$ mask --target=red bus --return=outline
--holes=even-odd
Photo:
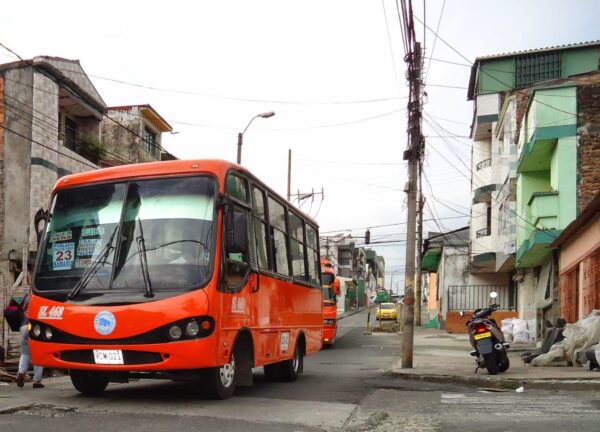
[[[336,278],[334,268],[330,260],[326,258],[321,258],[321,267],[323,290],[323,317],[324,321],[323,332],[323,344],[329,346],[333,345],[335,342],[337,331],[337,297],[340,293],[340,286],[339,279]]]
[[[195,380],[215,398],[230,398],[237,386],[252,385],[252,368],[262,366],[268,380],[294,381],[303,370],[303,357],[321,350],[323,322],[318,230],[316,222],[293,207],[244,168],[222,160],[157,162],[116,167],[62,177],[55,185],[45,232],[39,248],[28,316],[30,320],[30,347],[34,364],[69,370],[73,385],[81,394],[100,395],[109,382],[126,382],[131,378],[163,378],[177,380]]]

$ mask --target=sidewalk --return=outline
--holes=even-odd
[[[522,353],[531,349],[509,349],[510,367],[508,371],[494,376],[488,375],[485,369],[475,372],[476,365],[474,358],[468,353],[472,350],[467,334],[450,334],[440,330],[415,327],[414,338],[413,368],[402,368],[400,359],[390,370],[393,375],[407,379],[441,382],[457,383],[487,387],[516,388],[523,386],[527,388],[559,388],[563,390],[600,390],[600,371],[587,371],[582,367],[539,367],[525,366],[520,357]]]

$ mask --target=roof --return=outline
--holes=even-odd
[[[0,64],[0,72],[16,69],[33,67],[36,71],[44,74],[52,79],[64,88],[68,89],[78,97],[84,100],[87,104],[101,115],[103,115],[106,109],[106,104],[81,66],[79,60],[72,60],[59,57],[45,56],[37,56],[32,59],[21,60],[8,63]]]
[[[134,109],[138,109],[142,115],[143,115],[156,127],[162,132],[172,132],[174,128],[149,104],[141,104],[139,105],[129,105],[108,107],[107,110],[120,111],[130,111]]]
[[[474,95],[476,77],[477,75],[478,64],[483,61],[494,60],[512,57],[516,57],[533,53],[539,53],[558,50],[566,50],[577,49],[596,46],[600,46],[600,40],[593,41],[590,41],[561,45],[525,50],[510,52],[496,54],[478,57],[475,60],[472,66],[468,89],[468,100],[472,100]]]
[[[592,200],[576,219],[569,224],[554,241],[550,246],[553,249],[559,248],[570,239],[577,234],[578,231],[594,218],[597,217],[600,210],[600,193],[599,191]]]

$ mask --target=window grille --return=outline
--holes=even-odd
[[[537,53],[520,56],[516,58],[516,80],[515,84],[517,89],[531,86],[536,83],[546,80],[560,78],[561,74],[561,57],[559,51]]]

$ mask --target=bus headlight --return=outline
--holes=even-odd
[[[41,334],[41,328],[39,324],[35,324],[32,329],[32,334],[35,338],[39,338]]]
[[[180,327],[176,325],[174,325],[169,328],[169,336],[172,340],[176,340],[180,339],[182,335],[182,331]]]
[[[198,334],[199,330],[199,326],[197,322],[195,321],[191,321],[186,325],[186,329],[185,331],[186,335],[190,337],[194,337]]]
[[[53,332],[51,328],[47,326],[44,332],[44,336],[46,340],[50,340],[52,338],[53,334]]]

